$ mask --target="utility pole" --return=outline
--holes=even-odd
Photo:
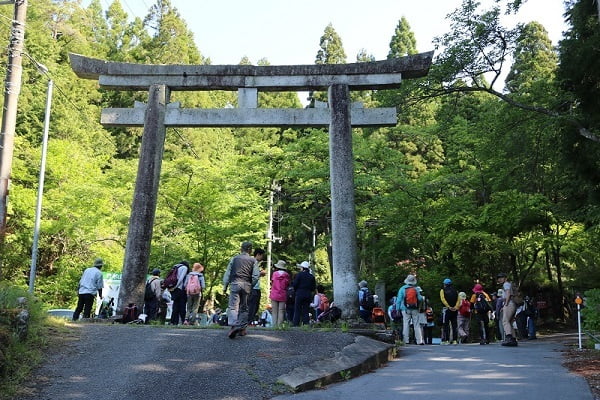
[[[4,97],[3,114],[0,129],[0,243],[4,241],[6,230],[7,208],[14,144],[18,99],[21,87],[22,69],[22,56],[24,44],[25,25],[27,5],[27,0],[2,1],[0,4],[7,4],[14,3],[14,14],[8,48],[8,58]]]

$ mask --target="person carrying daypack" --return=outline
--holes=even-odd
[[[419,288],[417,288],[417,280],[415,276],[410,273],[404,281],[404,285],[399,289],[396,302],[397,308],[402,311],[403,323],[403,342],[408,344],[410,335],[410,325],[412,324],[414,328],[416,343],[420,345],[424,344],[421,326],[421,322],[419,306],[424,300]],[[416,292],[417,302],[416,308],[412,308],[414,301],[410,300],[407,304],[407,292],[411,294],[413,290]],[[407,305],[410,304],[411,308]]]
[[[459,292],[459,296],[460,304],[457,317],[458,331],[459,343],[466,343],[470,334],[471,312],[472,303],[468,300],[465,292]]]
[[[472,289],[473,293],[471,297],[471,302],[475,311],[475,316],[477,321],[479,332],[481,345],[490,344],[489,331],[489,314],[492,310],[490,303],[491,299],[489,295],[483,290],[483,286],[477,282]]]
[[[443,310],[443,336],[442,344],[449,344],[452,338],[452,344],[458,344],[458,324],[457,320],[458,314],[458,310],[460,306],[460,301],[457,290],[453,286],[451,278],[445,278],[443,282],[443,287],[440,291],[440,299],[444,307]]]
[[[314,309],[314,320],[316,321],[319,315],[329,309],[329,301],[327,297],[324,293],[324,287],[321,285],[317,285],[317,290],[315,296],[314,294],[313,302],[310,303],[310,307]]]
[[[162,294],[161,286],[160,273],[159,269],[155,268],[152,272],[152,276],[148,280],[145,287],[144,302],[144,310],[147,317],[146,322],[157,319],[159,308],[160,299]]]
[[[176,272],[177,281],[173,287],[170,281],[164,286],[170,290],[171,296],[173,302],[170,325],[178,325],[184,322],[186,317],[186,311],[187,295],[184,286],[184,282],[188,272],[189,264],[187,261],[182,261],[173,267],[165,279],[165,281],[172,279],[173,273],[175,270]]]
[[[192,271],[185,277],[184,284],[186,295],[186,317],[183,323],[185,325],[195,324],[197,322],[198,312],[202,296],[202,292],[205,287],[205,280],[203,275],[204,267],[201,263],[194,263],[192,267]]]
[[[370,323],[372,322],[372,316],[371,318],[372,311],[375,306],[375,299],[373,295],[369,290],[367,286],[367,282],[363,280],[359,284],[358,298],[359,300],[359,312],[360,316],[365,322]]]

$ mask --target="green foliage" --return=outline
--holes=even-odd
[[[595,333],[600,332],[600,289],[587,290],[584,294],[585,298],[585,306],[581,311],[583,318],[583,324],[585,329]]]

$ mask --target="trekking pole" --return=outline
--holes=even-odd
[[[581,305],[583,301],[583,300],[578,294],[575,299],[575,303],[577,304],[577,309],[578,329],[578,347],[580,351],[582,348],[582,339],[581,318]]]

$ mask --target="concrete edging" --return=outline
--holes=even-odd
[[[396,356],[396,350],[395,346],[362,336],[356,336],[354,343],[343,348],[341,352],[337,352],[333,358],[320,360],[310,365],[295,368],[291,372],[278,377],[277,382],[282,383],[292,388],[296,392],[319,388],[325,385],[341,381],[367,373],[385,364]]]

